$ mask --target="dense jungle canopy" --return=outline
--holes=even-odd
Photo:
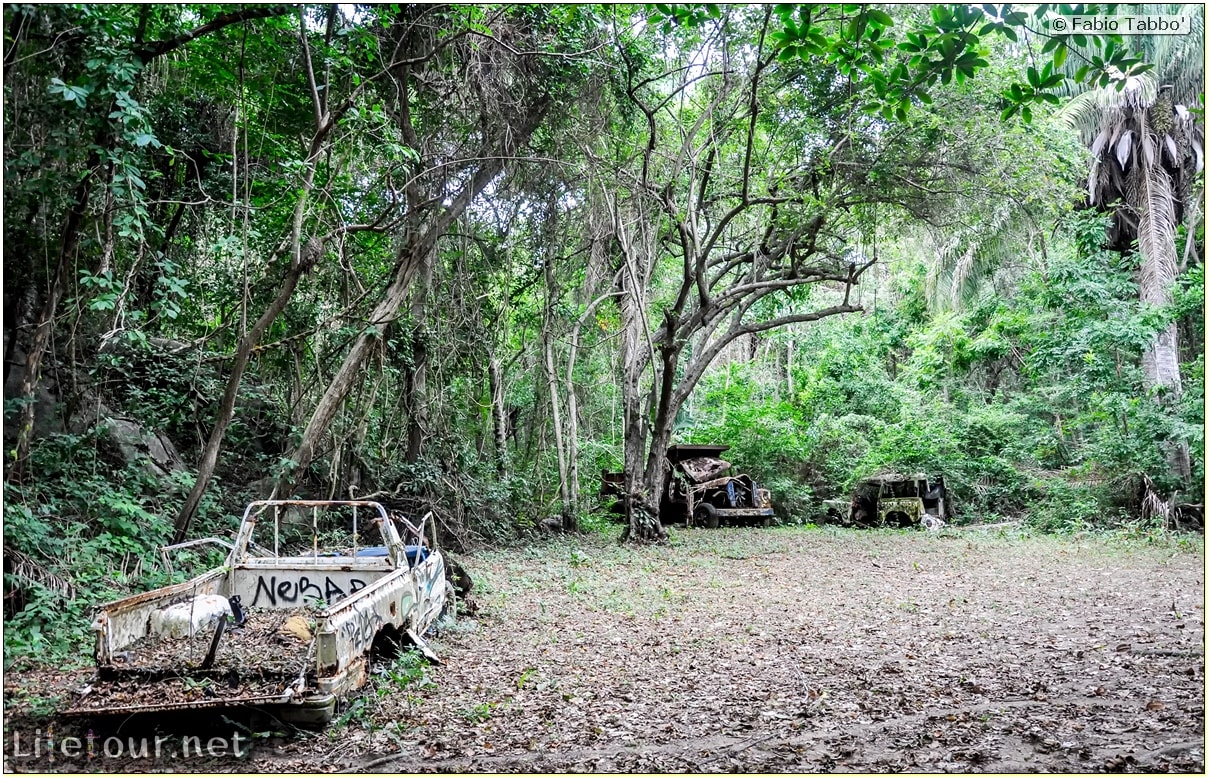
[[[1197,521],[1204,483],[1204,6],[812,5],[4,5],[4,547],[6,654],[72,652],[86,639],[89,605],[163,580],[150,562],[161,543],[230,532],[246,501],[271,496],[376,498],[410,515],[433,511],[445,546],[509,542],[552,520],[570,531],[606,525],[597,493],[601,471],[624,471],[625,535],[655,540],[669,443],[727,443],[728,458],[771,490],[780,523],[817,522],[863,478],[886,471],[942,473],[961,523],[1016,518],[1050,531]],[[1106,12],[1188,16],[1187,35],[1065,34],[1055,20]]]

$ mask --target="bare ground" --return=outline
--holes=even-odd
[[[1054,538],[953,530],[935,534],[786,529],[677,530],[670,545],[648,548],[621,547],[601,537],[555,540],[522,550],[484,552],[461,559],[475,578],[477,611],[434,640],[443,666],[385,668],[338,722],[323,733],[258,737],[246,756],[185,764],[151,760],[40,761],[16,756],[6,736],[6,767],[13,769],[453,772],[680,771],[952,771],[969,772],[1204,771],[1204,556],[1202,539]],[[42,673],[6,677],[7,730],[31,723],[29,710],[57,684]],[[59,689],[80,678],[56,675]]]

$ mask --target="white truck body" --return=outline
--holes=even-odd
[[[337,698],[363,685],[368,677],[371,648],[379,638],[409,639],[427,652],[421,637],[446,607],[448,592],[443,557],[425,544],[423,519],[418,526],[400,518],[390,519],[382,505],[371,501],[256,501],[247,507],[233,545],[207,538],[231,549],[224,564],[187,581],[101,605],[95,615],[97,679],[67,712],[76,715],[100,715],[243,706],[279,708],[286,720],[322,725],[331,719]],[[272,518],[274,546],[282,534],[283,508],[286,513],[337,509],[353,513],[352,544],[320,554],[319,521],[313,518],[314,535],[309,554],[283,555],[252,542],[259,523]],[[246,609],[249,624],[271,625],[254,636],[236,624],[222,634],[233,617],[223,610]],[[383,544],[371,550],[360,546],[360,529],[373,525]],[[407,546],[396,525],[397,520],[416,543]],[[237,647],[258,640],[245,655],[233,656]],[[197,646],[211,646],[204,660]]]

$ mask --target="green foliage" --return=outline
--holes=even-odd
[[[1050,478],[1036,485],[1040,496],[1030,504],[1025,515],[1026,524],[1042,532],[1073,533],[1098,528],[1112,527],[1121,517],[1119,511],[1109,507],[1103,499],[1103,491],[1083,485],[1068,483],[1059,478]]]
[[[781,60],[821,61],[834,66],[852,87],[867,92],[864,110],[888,120],[905,120],[911,108],[932,103],[932,90],[954,83],[959,85],[990,67],[988,44],[995,38],[1036,40],[1044,62],[1027,66],[1023,79],[1002,92],[1004,121],[1018,114],[1027,122],[1033,121],[1033,106],[1060,103],[1058,90],[1068,81],[1123,85],[1127,79],[1154,67],[1124,45],[1120,35],[1069,35],[1067,17],[1099,14],[1113,7],[1100,4],[1043,4],[1029,8],[1031,14],[1010,5],[932,4],[927,16],[902,7],[890,8],[894,15],[869,4],[831,4],[776,4],[771,10],[778,22],[767,38]],[[690,4],[654,4],[652,14],[669,33],[674,25],[697,27],[719,17],[718,6]],[[1060,70],[1073,45],[1092,48],[1083,59],[1087,64],[1070,77]]]
[[[1172,312],[1149,310],[1139,303],[1132,259],[1103,250],[1105,222],[1095,215],[1077,215],[1063,223],[1071,238],[1051,247],[1049,261],[1020,277],[1012,297],[987,297],[970,310],[928,313],[920,304],[917,285],[904,284],[894,310],[817,326],[809,334],[790,333],[804,364],[793,368],[794,392],[786,397],[787,380],[758,362],[732,363],[704,380],[683,439],[731,444],[734,460],[775,488],[774,499],[786,503],[799,521],[821,512],[812,498],[843,498],[860,479],[885,471],[921,471],[944,475],[961,519],[1022,514],[1043,531],[1113,526],[1125,520],[1122,511],[1137,510],[1136,478],[1145,472],[1172,491],[1161,442],[1183,438],[1194,451],[1194,470],[1203,473],[1203,404],[1196,378],[1189,379],[1189,396],[1175,409],[1149,400],[1143,388],[1140,354]],[[1203,287],[1203,274],[1194,270],[1184,277],[1189,293],[1176,299],[1190,317],[1200,315],[1200,303],[1190,301]],[[1203,371],[1203,357],[1186,366],[1192,377]]]
[[[171,582],[159,563],[158,547],[170,541],[171,528],[167,513],[188,485],[183,479],[176,490],[167,489],[137,463],[119,471],[103,458],[100,428],[81,435],[62,434],[40,439],[31,451],[32,465],[41,478],[30,486],[8,484],[5,496],[5,549],[29,561],[5,566],[5,662],[36,656],[41,660],[87,662],[92,650],[91,613],[94,605]],[[215,516],[218,509],[212,497],[203,508],[205,516]]]

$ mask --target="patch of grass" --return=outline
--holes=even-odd
[[[371,697],[363,694],[349,700],[346,710],[333,720],[328,730],[329,738],[334,740],[345,735],[344,731],[354,724],[364,728],[372,728],[372,710]]]
[[[485,702],[468,709],[463,709],[459,714],[468,721],[477,724],[484,723],[490,720],[496,707],[498,707],[498,703]]]
[[[379,691],[380,697],[384,689],[389,690],[389,686],[401,691],[414,687],[422,688],[434,685],[427,673],[429,662],[420,651],[414,649],[402,652],[386,670],[383,676],[385,682],[379,685]]]
[[[531,687],[536,687],[540,685],[537,675],[538,670],[534,667],[526,667],[517,679],[516,684],[517,690],[521,691],[525,689],[527,685]]]
[[[15,714],[19,714],[24,718],[40,722],[54,717],[60,709],[64,701],[62,695],[47,695],[34,692],[19,687],[10,693],[6,693],[4,704],[6,718],[13,718]]]

